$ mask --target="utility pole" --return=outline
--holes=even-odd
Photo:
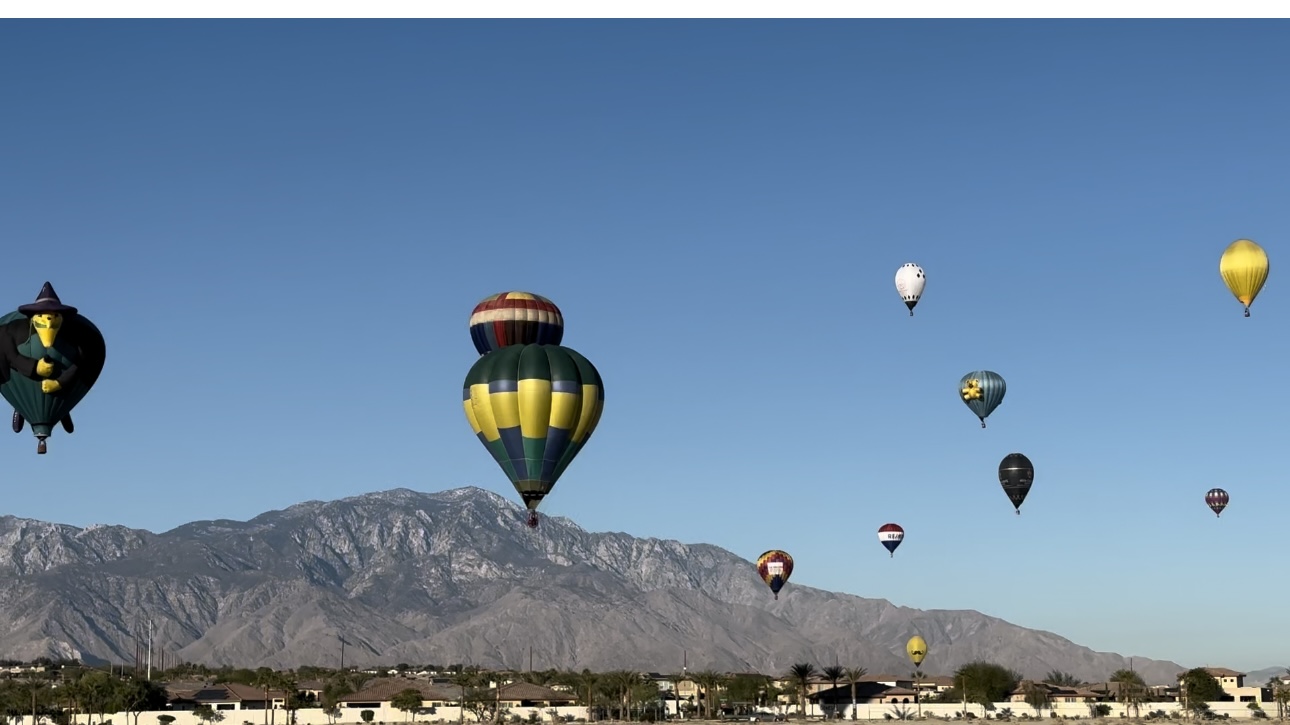
[[[529,649],[529,655],[528,672],[532,674],[533,666],[533,648],[530,644]]]
[[[345,641],[342,634],[337,636],[340,642],[340,665],[339,669],[343,671],[345,666],[344,663]]]
[[[148,624],[148,645],[147,668],[147,680],[151,680],[152,659],[153,643],[153,621],[151,617],[149,617]]]

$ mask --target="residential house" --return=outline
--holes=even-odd
[[[924,675],[914,681],[914,689],[921,693],[921,697],[925,702],[928,697],[953,689],[954,681],[953,677],[940,675]]]
[[[498,688],[490,688],[487,692],[480,695],[482,699],[499,702],[503,708],[548,708],[575,705],[577,696],[548,687],[520,681],[503,684]]]
[[[1025,703],[1031,687],[1038,687],[1046,693],[1048,702],[1054,704],[1096,702],[1102,700],[1103,696],[1085,686],[1060,686],[1042,682],[1034,682],[1030,680],[1022,680],[1014,690],[1008,694],[1008,702]]]
[[[1228,668],[1218,667],[1207,667],[1202,668],[1216,679],[1224,692],[1224,701],[1247,702],[1257,702],[1264,699],[1264,688],[1258,687],[1247,687],[1244,682],[1245,674]],[[1186,673],[1178,673],[1181,693],[1182,687],[1182,680]]]
[[[865,679],[856,683],[854,703],[858,705],[902,704],[914,704],[916,700],[916,691],[906,686],[888,684],[884,682]],[[813,706],[817,706],[826,715],[845,715],[853,702],[851,684],[847,683],[808,694],[808,699]]]
[[[285,693],[275,690],[269,690],[267,702],[263,689],[239,683],[222,683],[218,684],[198,683],[170,683],[165,686],[169,708],[173,710],[193,710],[204,704],[214,710],[261,710],[284,707],[285,702]]]
[[[400,693],[410,688],[421,693],[423,701],[422,708],[433,708],[443,706],[456,706],[462,697],[460,688],[436,685],[427,681],[400,677],[376,679],[358,692],[340,697],[339,704],[341,708],[368,709],[375,709],[389,703]]]

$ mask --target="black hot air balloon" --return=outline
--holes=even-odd
[[[1222,512],[1228,504],[1230,500],[1229,494],[1224,490],[1220,488],[1215,488],[1208,491],[1205,497],[1206,504],[1213,510],[1216,516],[1220,516]]]
[[[1034,469],[1030,460],[1024,455],[1020,453],[1011,453],[1004,457],[999,466],[999,480],[1006,494],[1016,509],[1016,513],[1020,515],[1020,507],[1024,501],[1032,485],[1034,477]]]

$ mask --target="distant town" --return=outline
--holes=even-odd
[[[1263,683],[1245,683],[1245,673],[1215,666],[1178,672],[1176,685],[1148,685],[1132,670],[1111,671],[1101,682],[1084,682],[1057,670],[1040,680],[1025,679],[1003,665],[981,661],[963,665],[952,675],[870,673],[864,668],[796,664],[781,674],[703,671],[654,672],[569,670],[491,671],[470,665],[407,665],[337,669],[306,667],[283,671],[266,668],[210,667],[189,663],[161,667],[89,666],[76,661],[37,660],[30,662],[0,661],[0,704],[13,725],[307,725],[422,723],[578,723],[608,721],[715,720],[1006,720],[1116,718],[1167,719],[1285,718],[1290,712],[1290,670]]]

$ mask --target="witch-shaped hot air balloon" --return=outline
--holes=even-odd
[[[756,567],[759,575],[771,590],[774,595],[774,599],[778,600],[778,594],[789,579],[793,570],[793,559],[787,552],[780,550],[770,550],[763,553],[757,560]]]
[[[1020,508],[1033,484],[1034,470],[1032,463],[1023,453],[1009,453],[1000,463],[998,473],[1000,483],[1005,493],[1016,509],[1016,513],[1020,516]]]
[[[101,374],[106,356],[105,341],[100,331],[74,307],[62,303],[49,282],[45,282],[35,302],[19,306],[17,310],[0,318],[0,351],[4,359],[0,366],[0,393],[14,408],[12,427],[17,434],[27,422],[38,441],[37,454],[46,454],[46,440],[55,424],[60,424],[69,435],[75,428],[69,413],[84,398]]]
[[[1244,317],[1250,317],[1250,307],[1266,282],[1269,271],[1269,262],[1266,252],[1256,243],[1247,239],[1238,239],[1230,244],[1225,250],[1220,259],[1220,274],[1224,282],[1231,292],[1244,306]]]
[[[506,346],[518,344],[543,344],[558,345],[562,342],[564,321],[560,310],[551,300],[535,294],[519,291],[510,291],[489,296],[476,305],[469,319],[470,335],[479,354],[483,355]]]
[[[995,372],[980,370],[966,374],[961,379],[959,387],[960,398],[980,420],[982,429],[986,427],[985,419],[995,410],[1002,401],[1006,392],[1006,384],[1003,378]]]
[[[894,552],[903,540],[904,536],[904,531],[902,527],[894,523],[888,523],[881,526],[878,531],[878,538],[881,543],[891,554],[894,559]]]
[[[922,268],[915,263],[906,263],[897,270],[894,281],[899,294],[909,310],[910,316],[913,316],[913,310],[920,299],[925,287],[926,277]]]
[[[508,345],[479,357],[466,376],[463,394],[464,412],[474,432],[508,476],[530,512],[528,526],[537,527],[537,507],[588,440],[600,420],[604,399],[604,385],[597,370],[585,357],[570,348],[553,345]]]
[[[1217,518],[1221,514],[1230,501],[1229,494],[1224,490],[1220,488],[1213,488],[1206,493],[1205,497],[1205,501],[1209,508],[1215,512]]]

